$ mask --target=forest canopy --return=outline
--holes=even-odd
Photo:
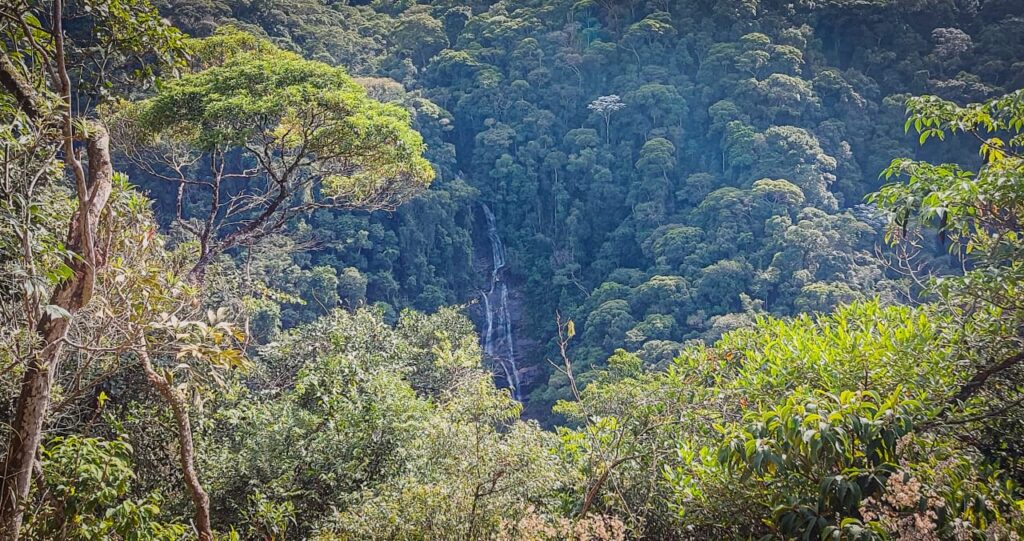
[[[1024,9],[1015,0],[826,2],[672,0],[374,1],[267,0],[12,0],[0,11],[0,540],[592,540],[659,539],[1014,540],[1024,535],[1024,285]]]

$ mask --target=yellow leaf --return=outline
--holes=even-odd
[[[1002,161],[1005,157],[1005,152],[1002,150],[1006,144],[999,138],[993,137],[984,142],[980,150],[981,155],[987,158],[989,163],[996,163]]]

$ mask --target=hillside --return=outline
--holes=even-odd
[[[1010,0],[961,5],[949,2],[836,2],[791,4],[768,2],[506,2],[459,5],[444,2],[344,4],[295,1],[251,4],[173,2],[162,11],[185,30],[202,36],[224,23],[237,24],[307,56],[344,66],[382,97],[411,106],[438,178],[426,195],[388,216],[318,215],[305,221],[323,247],[292,257],[300,268],[334,267],[341,280],[366,280],[366,293],[343,301],[431,311],[442,305],[467,303],[481,333],[486,334],[486,306],[497,320],[501,295],[490,293],[493,264],[483,205],[492,209],[507,258],[501,277],[509,286],[513,352],[532,414],[543,419],[556,399],[569,397],[567,383],[543,358],[555,359],[555,313],[574,320],[580,331],[573,358],[584,382],[618,347],[638,352],[647,364],[666,364],[689,339],[713,341],[727,330],[748,325],[760,313],[782,316],[831,310],[837,304],[879,296],[886,302],[907,301],[908,290],[875,254],[884,220],[863,204],[865,195],[881,186],[879,175],[897,156],[980,164],[973,140],[919,148],[916,136],[904,134],[904,102],[910,95],[931,94],[962,103],[995,97],[1021,86],[1023,12]],[[306,298],[296,278],[280,277],[272,285]],[[285,308],[281,323],[285,328],[311,318]],[[508,364],[508,346],[494,345],[493,365]]]
[[[1024,5],[1018,0],[480,0],[16,0],[0,7],[0,523],[0,541],[430,540],[623,541],[627,539],[1014,540],[1024,535],[1024,235]]]

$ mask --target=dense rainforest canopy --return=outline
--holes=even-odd
[[[0,540],[414,540],[834,539],[1013,540],[1024,534],[1024,191],[1024,5],[1018,0],[478,0],[9,0],[0,14]]]

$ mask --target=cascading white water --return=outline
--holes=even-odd
[[[481,296],[483,300],[486,321],[486,325],[484,335],[484,350],[487,355],[491,355],[493,348],[493,313],[490,306],[489,293],[481,291]]]
[[[485,204],[482,205],[488,228],[487,232],[492,251],[492,270],[489,290],[481,293],[485,312],[484,347],[485,356],[497,362],[501,368],[516,400],[522,401],[519,377],[515,357],[515,347],[511,314],[509,310],[508,287],[501,279],[501,272],[506,265],[505,248],[497,229],[495,217],[490,208]],[[501,334],[495,337],[496,330]]]

